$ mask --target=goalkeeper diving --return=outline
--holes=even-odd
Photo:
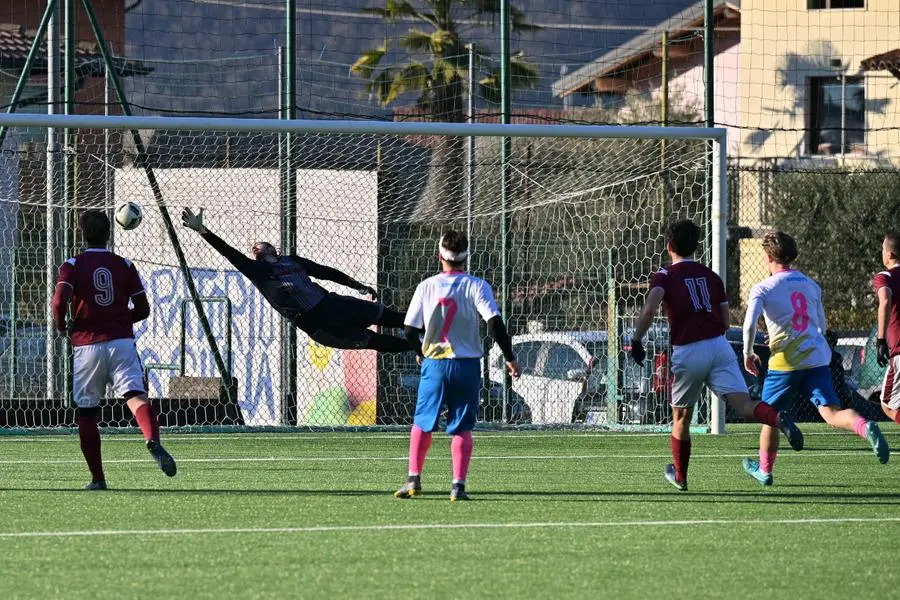
[[[410,343],[404,338],[377,333],[368,329],[372,325],[400,328],[404,326],[404,313],[394,310],[374,301],[377,297],[376,290],[335,269],[298,256],[279,254],[274,246],[267,242],[255,242],[251,248],[253,260],[229,245],[203,225],[203,209],[196,214],[187,208],[182,211],[182,225],[197,232],[255,286],[274,309],[320,344],[339,349],[366,349],[392,353],[411,351]],[[310,278],[330,281],[372,296],[373,302],[329,292]]]

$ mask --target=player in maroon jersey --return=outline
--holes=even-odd
[[[881,405],[884,413],[890,418],[900,425],[900,301],[894,300],[900,297],[900,232],[892,232],[885,235],[882,247],[882,259],[886,270],[875,275],[872,281],[873,287],[878,299],[878,318],[876,347],[878,364],[882,367],[888,366],[882,388]]]
[[[150,308],[138,273],[132,262],[107,250],[111,224],[105,213],[97,210],[87,210],[81,216],[80,223],[87,250],[61,265],[52,308],[57,328],[62,334],[68,332],[73,348],[73,386],[81,448],[92,476],[88,490],[102,490],[107,488],[102,465],[100,436],[98,425],[100,399],[105,397],[107,385],[111,385],[116,395],[124,397],[144,436],[147,449],[167,476],[175,476],[177,464],[160,443],[158,422],[154,409],[147,401],[142,368],[134,342],[133,324],[149,317]],[[67,323],[67,309],[72,303],[72,318]]]
[[[795,451],[803,448],[803,435],[788,416],[763,403],[752,401],[735,355],[724,335],[728,328],[729,317],[728,300],[722,279],[710,269],[694,261],[693,256],[699,243],[700,229],[691,220],[680,220],[670,225],[666,232],[667,251],[672,261],[671,266],[656,273],[651,280],[646,301],[636,323],[632,341],[631,357],[641,366],[646,356],[642,341],[662,302],[669,324],[671,346],[673,426],[670,444],[674,463],[667,465],[664,472],[666,480],[682,491],[687,490],[687,472],[691,450],[690,425],[694,406],[698,400],[704,384],[727,402],[745,419],[777,427],[786,435]]]

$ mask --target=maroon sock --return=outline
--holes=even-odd
[[[87,463],[92,476],[93,481],[98,481],[105,480],[102,464],[101,451],[101,443],[100,434],[96,418],[92,417],[80,416],[77,421],[79,432],[80,444],[83,455]]]
[[[896,422],[894,423],[900,424],[900,410],[898,410],[895,414],[893,420]]]
[[[671,450],[676,473],[676,477],[679,482],[685,483],[687,480],[687,474],[691,450],[691,439],[681,440],[672,436],[670,439]]]
[[[149,403],[145,403],[138,408],[134,415],[139,427],[143,434],[145,440],[159,440],[159,427],[157,417],[155,411]]]
[[[778,411],[771,406],[763,402],[759,402],[754,409],[753,413],[755,418],[759,423],[773,427],[778,428]]]

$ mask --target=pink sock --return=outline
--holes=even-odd
[[[473,450],[474,443],[471,430],[452,436],[451,447],[451,451],[453,471],[453,478],[454,482],[464,482],[466,478]]]
[[[417,425],[413,425],[410,436],[409,455],[409,475],[420,475],[424,467],[426,456],[432,441],[432,433],[426,433]]]
[[[856,434],[866,440],[866,428],[868,420],[861,416],[854,422],[853,429]]]
[[[760,451],[760,472],[771,474],[773,469],[777,454],[777,451],[772,452]]]

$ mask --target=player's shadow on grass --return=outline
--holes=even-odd
[[[719,503],[811,504],[900,506],[900,496],[887,492],[806,492],[784,493],[767,490],[745,490],[684,492],[668,491],[648,492],[566,491],[507,491],[481,490],[476,494],[473,490],[473,499],[492,502],[500,502],[515,498],[533,497],[537,498],[552,497],[555,501],[568,502],[659,502],[682,503],[686,502]],[[827,486],[810,486],[797,484],[796,487],[850,487],[841,485]]]
[[[194,489],[168,488],[140,488],[116,487],[101,491],[89,492],[80,488],[21,488],[1,487],[0,492],[35,492],[74,493],[103,496],[121,494],[138,494],[215,496],[219,495],[284,496],[320,496],[327,497],[350,496],[366,497],[391,495],[393,492],[389,490],[357,490],[347,489],[337,490],[325,489],[319,490],[297,489],[220,489],[200,488]]]

